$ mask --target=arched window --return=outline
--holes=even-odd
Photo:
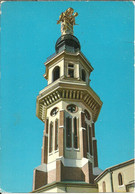
[[[123,185],[123,181],[122,174],[120,172],[118,175],[118,181],[119,185]]]
[[[84,111],[85,115],[85,117],[89,120],[90,120],[90,116],[89,112],[85,109]]]
[[[50,136],[49,141],[49,152],[50,154],[53,150],[53,122],[51,122],[50,125],[50,129],[49,138]]]
[[[66,146],[67,148],[71,148],[72,146],[72,119],[69,117],[67,117],[66,120]]]
[[[74,148],[77,149],[78,147],[78,119],[76,117],[73,119],[74,133]]]
[[[56,119],[55,122],[55,150],[59,149],[58,148],[58,119]]]
[[[82,69],[82,80],[85,81],[86,81],[86,74],[84,69]]]
[[[102,184],[103,192],[106,192],[106,184],[104,180]]]
[[[85,122],[86,135],[86,149],[88,153],[89,151],[89,139],[88,128],[88,124]]]
[[[53,81],[57,80],[60,76],[60,67],[58,66],[56,66],[53,71]]]

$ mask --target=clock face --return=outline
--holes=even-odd
[[[89,112],[85,109],[84,111],[85,115],[85,117],[89,120],[90,120],[90,116]]]
[[[73,104],[71,104],[67,106],[67,110],[72,113],[78,112],[77,111],[77,106]]]
[[[53,108],[51,112],[51,116],[55,116],[58,112],[59,111],[57,107]]]

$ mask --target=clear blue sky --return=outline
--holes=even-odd
[[[44,124],[36,117],[36,97],[41,89],[42,89],[48,84],[43,77],[45,70],[44,63],[47,57],[55,52],[55,44],[60,35],[60,25],[56,24],[60,14],[68,8],[73,7],[79,14],[76,20],[77,26],[74,27],[75,35],[80,41],[81,45],[81,50],[90,62],[94,69],[91,75],[91,86],[100,97],[103,102],[103,106],[96,124],[96,135],[98,146],[98,153],[99,167],[104,170],[106,168],[133,158],[133,87],[133,34],[133,14],[134,8],[132,2],[114,2],[6,2],[2,3],[1,28],[1,94],[0,98],[1,102],[0,117],[1,138],[0,183],[0,187],[7,192],[30,192],[32,189],[33,169],[41,164],[41,149]]]

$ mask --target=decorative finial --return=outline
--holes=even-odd
[[[78,14],[76,11],[73,15],[74,9],[72,8],[68,8],[64,13],[63,11],[59,17],[59,21],[58,19],[57,24],[61,23],[61,34],[63,35],[68,34],[72,34],[73,36],[73,26],[76,25],[75,22],[75,17],[79,15]]]

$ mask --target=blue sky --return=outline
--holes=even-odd
[[[133,158],[133,148],[134,144],[133,133],[133,79],[134,75],[133,68],[133,37],[134,33],[133,30],[134,8],[132,2],[99,2],[94,2],[3,2],[1,8],[2,12],[1,17],[1,93],[0,100],[1,104],[0,115],[1,150],[0,155],[0,187],[7,192],[30,192],[32,189],[33,169],[41,164],[41,154],[42,138],[44,125],[36,116],[36,97],[41,89],[42,89],[48,84],[43,77],[45,70],[44,63],[49,56],[55,52],[55,44],[60,35],[60,25],[56,24],[60,14],[68,8],[73,7],[79,14],[76,20],[77,26],[74,27],[74,35],[79,39],[81,46],[81,50],[86,57],[91,63],[94,69],[91,75],[91,86],[100,97],[103,102],[103,105],[98,119],[96,123],[96,135],[98,146],[98,153],[99,167],[104,170],[106,168]]]

